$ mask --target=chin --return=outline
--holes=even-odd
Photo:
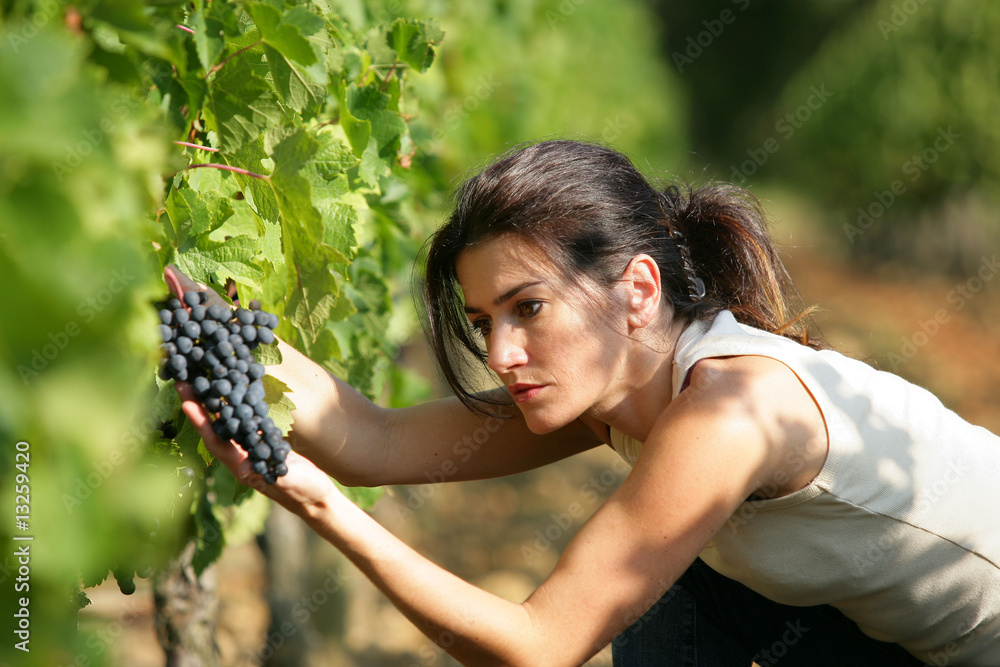
[[[531,432],[538,435],[544,435],[555,431],[567,425],[575,419],[571,417],[558,417],[526,413],[522,410],[526,425]]]

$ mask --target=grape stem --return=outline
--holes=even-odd
[[[207,163],[201,164],[193,164],[186,167],[186,169],[205,168],[213,168],[230,171],[263,180],[269,180],[268,176],[263,175],[248,171],[248,170],[223,164]]]
[[[173,141],[173,143],[179,145],[211,152],[218,152],[219,149],[207,146],[200,145],[189,142],[181,141]]]

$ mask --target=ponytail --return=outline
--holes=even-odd
[[[769,234],[766,215],[759,201],[747,190],[728,183],[713,183],[694,189],[688,187],[685,193],[675,186],[668,187],[661,195],[661,205],[666,223],[682,245],[680,253],[689,257],[689,267],[704,285],[704,298],[692,298],[678,310],[695,319],[706,319],[723,309],[729,309],[740,323],[790,338],[806,346],[817,348],[825,346],[820,340],[810,336],[806,320],[813,309],[801,309],[800,299]],[[701,285],[693,284],[690,289],[694,292]]]

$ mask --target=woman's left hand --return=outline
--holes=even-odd
[[[178,382],[175,387],[183,400],[182,409],[192,424],[198,431],[209,450],[224,465],[230,469],[238,481],[259,491],[293,512],[305,517],[315,510],[328,506],[332,498],[341,493],[331,478],[308,459],[294,451],[290,451],[285,462],[289,472],[277,479],[275,484],[267,484],[261,476],[253,471],[248,453],[233,440],[223,442],[214,431],[209,416],[202,405],[197,402],[193,389],[188,383]]]

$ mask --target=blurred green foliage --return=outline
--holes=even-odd
[[[792,110],[806,99],[811,88],[825,85],[830,95],[774,159],[774,174],[809,195],[832,212],[831,223],[858,255],[919,260],[921,267],[936,270],[970,271],[979,263],[982,251],[1000,242],[1000,24],[1000,5],[976,0],[951,0],[945,3],[885,0],[858,12],[852,21],[829,39],[788,85],[775,108]]]
[[[921,270],[968,272],[978,265],[984,247],[995,247],[1000,238],[1000,44],[995,37],[1000,27],[1000,6],[975,0],[952,0],[944,4],[919,0],[780,0],[764,3],[748,0],[716,0],[695,4],[669,0],[650,0],[666,27],[662,55],[670,60],[691,100],[690,127],[695,158],[713,176],[751,186],[779,186],[815,203],[822,214],[813,222],[827,231],[830,243],[856,257],[919,263]]]

